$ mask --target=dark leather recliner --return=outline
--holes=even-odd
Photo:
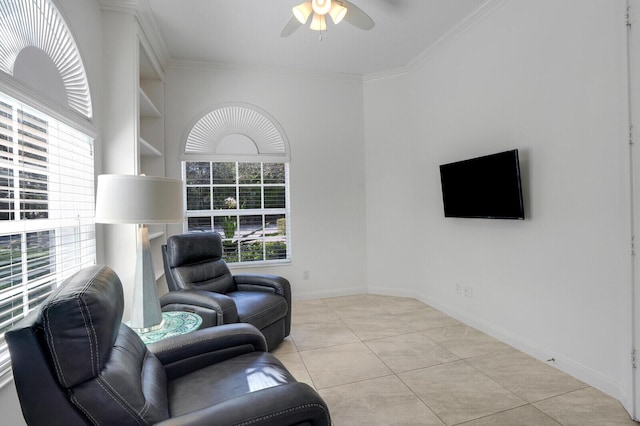
[[[121,322],[124,304],[122,286],[116,274],[107,266],[95,266],[84,269],[72,276],[40,306],[6,333],[17,391],[25,419],[31,425],[196,425],[330,425],[329,411],[318,394],[306,384],[297,382],[277,359],[266,351],[266,343],[261,333],[250,324],[235,324],[202,329],[145,346],[137,334]]]
[[[161,297],[160,301],[163,311],[187,311],[199,314],[203,319],[203,327],[207,327],[240,322],[252,324],[262,332],[266,339],[269,350],[273,349],[289,335],[291,324],[291,290],[289,281],[280,276],[261,274],[244,274],[232,275],[223,258],[223,249],[220,235],[215,232],[194,232],[169,237],[163,249],[164,266],[169,292]]]

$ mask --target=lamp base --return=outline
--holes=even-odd
[[[165,324],[163,319],[159,324],[144,328],[129,327],[137,333],[146,333],[159,330],[163,328]]]
[[[148,237],[148,229],[144,224],[138,227],[138,240],[136,266],[136,270],[134,283],[133,302],[131,316],[130,327],[137,331],[149,331],[156,330],[162,327],[162,313],[160,303],[157,294],[156,282],[150,247]]]

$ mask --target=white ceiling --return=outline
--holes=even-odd
[[[328,22],[326,36],[320,42],[319,33],[303,26],[287,38],[280,37],[280,32],[291,16],[291,8],[304,0],[147,0],[172,61],[193,61],[211,63],[251,65],[366,75],[405,66],[483,4],[487,0],[350,0],[375,20],[376,26],[369,32],[359,29],[344,21],[338,25]]]

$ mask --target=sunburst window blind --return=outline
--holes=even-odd
[[[0,93],[0,385],[10,379],[10,361],[4,333],[46,298],[62,281],[81,268],[95,263],[94,190],[94,159],[92,138],[12,98]]]
[[[24,48],[31,46],[38,48],[48,55],[56,66],[65,88],[69,107],[79,113],[88,118],[92,117],[92,105],[88,81],[83,63],[74,39],[63,17],[52,0],[0,0],[0,58],[0,70],[13,76],[14,63]]]
[[[183,177],[186,187],[186,203],[187,231],[191,232],[214,231],[219,233],[223,240],[224,257],[226,262],[233,264],[256,262],[265,262],[269,263],[289,261],[291,252],[288,222],[289,216],[289,180],[288,163],[247,162],[183,161]]]

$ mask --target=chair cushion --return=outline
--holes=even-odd
[[[172,269],[172,275],[179,289],[209,291],[220,293],[225,293],[236,290],[236,284],[227,266],[223,260],[220,259],[193,264],[179,266]]]
[[[235,302],[240,322],[248,323],[253,325],[260,330],[278,321],[286,316],[289,308],[285,298],[270,292],[262,291],[240,291],[227,293],[227,296],[231,297]]]
[[[46,342],[60,383],[68,388],[97,376],[104,367],[111,354],[112,349],[118,335],[124,306],[122,286],[116,274],[108,267],[94,266],[83,269],[65,281],[43,304],[40,310],[39,320],[45,332]]]
[[[62,284],[41,306],[38,319],[41,323],[53,368],[61,385],[69,390],[68,395],[72,403],[96,424],[143,424],[154,423],[168,418],[168,408],[166,392],[166,375],[163,367],[157,358],[149,352],[138,335],[121,322],[124,303],[121,282],[113,270],[105,266],[91,266],[76,273]]]
[[[169,408],[172,417],[178,416],[218,404],[225,401],[253,392],[296,381],[281,363],[272,354],[263,352],[251,352],[207,367],[170,381],[168,385]]]
[[[220,235],[216,232],[195,232],[170,236],[167,241],[167,251],[170,268],[191,264],[195,264],[206,261],[222,259],[222,247]]]
[[[138,336],[123,323],[117,341],[112,348],[111,355],[104,368],[96,378],[80,384],[72,388],[70,395],[72,402],[97,424],[109,424],[128,425],[153,424],[168,418],[169,414],[166,387],[166,375],[162,365],[156,356],[149,352]]]
[[[197,232],[171,236],[167,241],[165,262],[172,281],[172,290],[191,289],[225,293],[236,290],[236,284],[226,264],[222,258],[222,245],[220,235],[215,232]]]

